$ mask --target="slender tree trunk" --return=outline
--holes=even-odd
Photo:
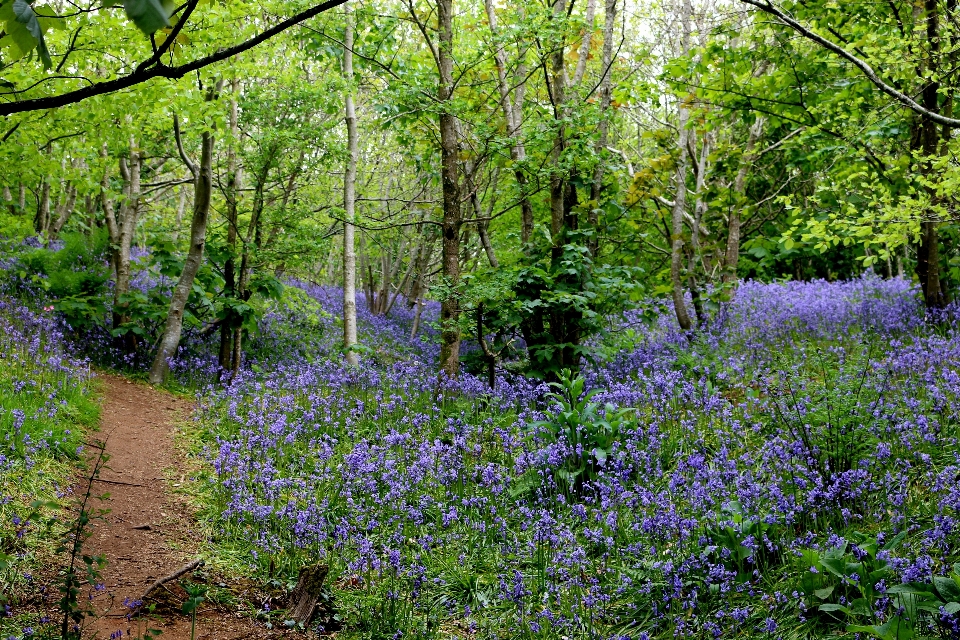
[[[497,19],[493,0],[485,0],[485,7],[492,36],[495,41],[494,61],[496,65],[501,107],[506,125],[507,135],[511,142],[510,152],[515,177],[518,187],[521,212],[521,241],[525,245],[531,240],[534,224],[533,210],[527,191],[527,178],[523,165],[526,159],[525,146],[521,136],[523,96],[526,79],[521,79],[516,89],[511,91],[508,80],[506,55],[504,47],[499,41]],[[520,65],[520,71],[517,75],[524,78],[523,65]]]
[[[77,189],[72,183],[68,181],[65,186],[65,190],[64,199],[57,204],[56,211],[56,215],[51,221],[49,232],[50,239],[56,238],[68,221],[74,210],[77,196]]]
[[[918,253],[917,271],[926,307],[930,309],[942,307],[946,302],[940,279],[939,238],[939,221],[935,217],[935,213],[931,210],[921,224],[921,238]],[[939,113],[939,95],[940,84],[938,80],[939,30],[938,7],[937,0],[924,0],[927,43],[928,47],[927,70],[930,79],[924,78],[925,85],[922,91],[922,99],[923,107],[934,113]],[[924,157],[921,170],[928,175],[933,171],[933,161],[940,149],[940,129],[933,120],[924,116],[921,121],[922,146]],[[931,203],[936,205],[937,197],[931,189],[930,193]]]
[[[708,204],[705,196],[706,184],[706,175],[708,168],[708,160],[712,144],[712,136],[710,132],[705,132],[703,138],[697,166],[696,187],[695,191],[696,197],[694,208],[694,218],[691,231],[691,245],[689,253],[688,274],[692,300],[697,319],[697,326],[701,327],[705,325],[707,319],[701,298],[698,277],[700,271],[699,267],[702,263],[702,251],[700,241],[701,225],[707,211]]]
[[[688,123],[690,114],[685,102],[686,98],[681,98],[678,102],[678,157],[675,178],[675,196],[671,214],[671,256],[670,271],[672,287],[672,296],[678,323],[683,331],[692,330],[692,325],[686,305],[682,277],[682,262],[684,242],[683,235],[683,222],[686,211],[686,183],[688,167],[688,150],[689,136]],[[682,32],[681,54],[686,55],[690,47],[690,21],[692,10],[689,0],[682,0],[680,19]]]
[[[34,222],[35,229],[37,234],[45,238],[48,236],[50,215],[50,184],[45,178],[41,182],[40,192],[37,210]]]
[[[756,158],[757,144],[762,135],[765,120],[762,116],[758,116],[749,130],[748,137],[738,168],[734,183],[734,193],[736,197],[736,201],[730,213],[728,223],[728,232],[724,258],[724,272],[722,276],[722,283],[736,285],[738,278],[737,270],[739,258],[742,214],[742,209],[745,205],[746,177]]]
[[[588,240],[588,246],[591,256],[596,256],[599,248],[599,216],[605,167],[604,157],[608,143],[612,94],[611,83],[613,56],[613,34],[615,25],[618,0],[606,0],[602,51],[600,93],[600,120],[597,144],[596,143],[597,163],[594,173],[591,191],[591,208],[587,218],[592,234]]]
[[[113,201],[109,195],[109,186],[110,176],[109,161],[107,145],[105,143],[100,153],[105,161],[104,173],[101,182],[100,198],[101,200],[101,207],[104,213],[104,221],[108,231],[108,235],[111,247],[115,247],[119,245],[120,240],[119,235],[119,226],[117,220]],[[116,253],[112,249],[110,255],[110,266],[114,280],[116,280],[117,273]]]
[[[84,210],[86,214],[85,222],[87,227],[85,235],[92,236],[98,225],[97,215],[97,201],[92,195],[88,194],[84,196]]]
[[[678,127],[679,125],[678,158],[675,179],[676,192],[671,214],[671,256],[670,271],[672,287],[672,297],[678,322],[682,330],[688,331],[693,327],[686,307],[682,277],[682,262],[684,242],[683,235],[683,220],[686,207],[687,141],[689,134],[687,127],[689,115],[688,109],[681,105],[679,112]]]
[[[471,208],[475,218],[484,217],[476,183],[476,176],[477,166],[472,160],[468,160],[463,163],[464,185],[470,195]],[[495,269],[500,267],[488,232],[489,222],[479,220],[476,222],[478,235],[482,247],[490,264]],[[497,172],[495,170],[493,180],[496,181]]]
[[[129,321],[127,303],[123,300],[129,292],[131,277],[131,248],[140,212],[141,182],[141,157],[136,145],[136,140],[131,137],[129,159],[119,158],[120,169],[124,182],[124,199],[119,209],[119,215],[117,220],[118,240],[114,250],[114,259],[116,275],[113,305],[113,328],[117,329]],[[136,349],[136,342],[134,334],[128,332],[118,340],[119,346],[130,353]]]
[[[177,207],[175,213],[175,219],[173,229],[171,235],[171,241],[175,247],[179,243],[181,229],[183,221],[183,217],[186,209],[187,195],[187,190],[184,185],[180,185],[178,189],[178,194]]]
[[[346,362],[353,367],[359,364],[358,356],[354,348],[358,343],[357,324],[355,226],[356,179],[358,150],[358,139],[353,91],[353,81],[354,77],[352,56],[353,40],[352,16],[349,5],[345,5],[346,22],[344,42],[343,74],[346,82],[345,103],[345,117],[348,141],[348,156],[346,164],[344,180],[344,206],[343,265],[343,338]]]
[[[440,105],[439,127],[440,131],[443,214],[442,229],[442,271],[447,289],[441,304],[441,339],[440,368],[449,378],[457,377],[459,373],[459,357],[461,338],[459,326],[460,309],[458,288],[460,281],[460,266],[459,261],[461,216],[459,174],[459,147],[456,122],[452,109],[452,97],[454,84],[453,69],[453,0],[437,0],[439,33],[438,60],[439,82],[438,98]]]
[[[175,355],[181,338],[184,311],[197,273],[202,263],[212,190],[212,163],[214,139],[212,132],[204,131],[202,135],[201,150],[201,159],[199,168],[194,167],[195,181],[193,214],[191,226],[190,247],[178,282],[173,292],[164,331],[149,374],[150,384],[159,384],[163,382],[169,370],[169,359]]]
[[[231,133],[227,155],[226,216],[227,228],[226,233],[227,255],[224,264],[224,287],[223,296],[232,303],[236,296],[237,277],[236,270],[236,255],[239,218],[238,214],[240,197],[242,186],[242,168],[239,163],[236,148],[239,132],[238,100],[240,87],[239,79],[234,79],[231,84],[231,94],[229,124]],[[220,341],[218,360],[221,371],[233,371],[233,337],[238,320],[231,311],[226,311],[220,327]]]

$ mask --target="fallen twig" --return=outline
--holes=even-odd
[[[167,576],[161,578],[154,582],[144,593],[140,598],[140,600],[145,600],[149,595],[153,591],[166,583],[176,579],[185,574],[190,572],[203,565],[204,561],[201,559],[197,559],[185,565]]]

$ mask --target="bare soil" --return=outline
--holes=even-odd
[[[184,481],[185,466],[173,443],[177,423],[188,418],[192,405],[168,393],[109,374],[101,374],[104,395],[100,432],[95,436],[103,441],[110,458],[94,486],[94,494],[109,493],[109,499],[92,505],[110,510],[101,520],[95,520],[86,551],[104,555],[108,561],[102,575],[103,589],[91,595],[98,618],[87,623],[90,637],[106,639],[120,630],[125,638],[142,636],[146,628],[161,630],[163,640],[190,640],[191,620],[179,611],[186,594],[175,580],[156,590],[146,602],[155,606],[151,615],[129,621],[124,600],[138,600],[152,583],[199,557],[198,551],[202,541],[192,509],[183,496],[177,494],[174,486]],[[199,640],[223,640],[278,637],[289,635],[256,622],[245,613],[249,608],[228,600],[231,604],[205,602],[200,605],[195,637]],[[253,595],[254,586],[233,581],[229,582],[204,570],[199,577],[185,576],[188,580],[222,586],[220,593],[234,592],[240,600]],[[74,489],[82,495],[86,486]]]

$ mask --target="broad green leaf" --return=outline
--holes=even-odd
[[[124,0],[124,7],[128,17],[144,34],[149,35],[164,27],[170,26],[169,19],[172,5],[160,0]]]
[[[935,576],[933,579],[934,586],[941,597],[945,602],[960,602],[960,587],[955,580],[949,577]]]
[[[846,606],[838,604],[832,603],[827,603],[819,606],[819,611],[826,612],[834,612],[838,611],[849,614],[850,610]]]
[[[829,598],[832,594],[835,588],[834,586],[830,586],[814,591],[814,595],[818,598],[822,600]]]
[[[46,69],[49,69],[52,65],[52,61],[43,36],[43,29],[36,14],[30,4],[23,0],[14,0],[12,4],[12,9],[16,22],[22,25],[33,39],[39,55]],[[11,25],[9,21],[6,27],[10,28]]]

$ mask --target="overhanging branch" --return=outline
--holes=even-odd
[[[230,58],[253,48],[267,40],[300,23],[345,3],[349,0],[328,0],[293,16],[262,32],[249,40],[188,63],[176,66],[165,65],[158,59],[151,65],[137,69],[128,75],[58,95],[0,104],[0,116],[51,109],[73,104],[94,96],[102,95],[129,88],[155,78],[179,79],[185,75],[210,65]]]
[[[739,0],[777,18],[780,22],[791,28],[804,37],[818,44],[848,61],[858,68],[866,78],[882,91],[910,110],[939,124],[950,127],[960,127],[960,119],[950,118],[929,110],[918,103],[908,95],[900,91],[883,81],[869,64],[837,44],[821,36],[805,26],[768,0]]]

